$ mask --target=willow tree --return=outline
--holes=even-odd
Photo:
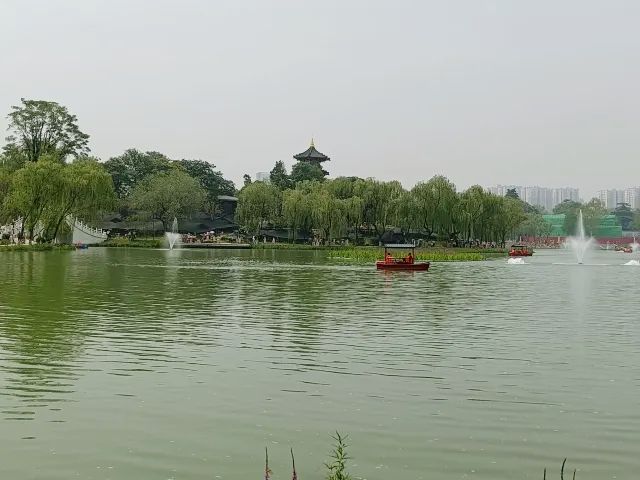
[[[482,186],[474,185],[461,194],[460,201],[459,215],[463,218],[464,232],[464,240],[482,239],[483,233],[484,210],[486,193]]]
[[[417,184],[411,191],[415,202],[416,218],[418,223],[428,236],[436,235],[447,236],[451,232],[453,225],[453,218],[452,213],[458,198],[455,189],[455,185],[443,176],[435,176],[426,182]]]
[[[292,190],[284,190],[282,198],[282,214],[284,221],[292,233],[292,239],[294,243],[297,239],[297,233],[301,230],[307,230],[311,224],[309,203],[306,196],[302,190],[298,189]]]
[[[42,225],[43,216],[46,210],[56,199],[60,191],[63,175],[64,164],[60,163],[55,157],[43,159],[37,163],[31,162],[21,169],[12,174],[10,185],[4,202],[3,209],[9,217],[22,219],[22,227],[18,238],[23,238],[26,232],[32,241],[37,227]]]
[[[355,192],[362,200],[363,221],[366,225],[375,232],[379,242],[380,242],[392,219],[394,204],[395,199],[404,191],[400,183],[396,181],[387,182],[383,182],[372,179],[368,179],[357,183]]]
[[[98,213],[112,207],[115,203],[115,194],[111,176],[97,160],[89,158],[81,158],[64,167],[56,179],[54,195],[47,206],[43,215],[44,238],[48,240],[56,239],[67,218],[71,215],[87,220],[94,219]]]
[[[401,232],[405,241],[410,233],[417,226],[416,217],[416,203],[413,193],[404,191],[392,201],[393,223]]]
[[[247,184],[240,192],[238,198],[238,204],[236,215],[239,224],[246,230],[253,233],[259,234],[260,230],[268,222],[274,223],[278,217],[281,206],[280,191],[275,187],[267,183],[258,181]]]

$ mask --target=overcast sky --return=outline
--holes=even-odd
[[[309,0],[55,1],[1,0],[0,11],[0,111],[5,112],[22,97],[58,101],[77,115],[81,129],[91,135],[91,152],[104,160],[131,147],[162,152],[173,158],[200,158],[214,163],[237,183],[244,174],[270,170],[277,159],[292,165],[292,155],[305,150],[312,135],[319,150],[330,156],[329,174],[399,179],[408,187],[435,174],[445,174],[462,189],[476,183],[486,186],[498,183],[580,187],[585,198],[599,189],[640,185],[640,94],[640,1],[526,0],[415,0]],[[0,127],[4,132],[7,122],[3,112]]]

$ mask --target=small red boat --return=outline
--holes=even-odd
[[[508,254],[511,257],[525,257],[532,256],[534,252],[532,249],[525,245],[516,244],[511,246],[511,248]]]
[[[415,245],[409,244],[389,244],[384,246],[384,259],[376,262],[376,267],[378,270],[401,271],[428,271],[431,262],[415,262]],[[393,257],[390,252],[391,249],[406,250],[410,250],[409,254],[401,258]]]

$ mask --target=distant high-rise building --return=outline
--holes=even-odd
[[[269,183],[270,181],[270,173],[268,172],[257,172],[255,176],[256,181],[263,181],[261,182]]]
[[[611,210],[615,209],[618,204],[625,202],[625,191],[616,189],[605,189],[597,192],[596,196],[603,204],[607,209]]]
[[[627,203],[633,209],[640,209],[640,187],[631,187],[624,190],[624,203]]]
[[[509,189],[515,189],[521,199],[529,204],[540,207],[547,211],[551,212],[555,206],[561,203],[565,200],[579,201],[579,189],[569,187],[557,188],[551,188],[536,186],[528,186],[524,187],[513,185],[496,185],[498,186],[488,188],[488,191],[496,195],[504,196]]]
[[[501,196],[505,196],[509,190],[515,190],[519,197],[522,198],[523,194],[523,189],[521,186],[513,185],[496,185],[498,186],[488,188],[489,192],[495,195]]]

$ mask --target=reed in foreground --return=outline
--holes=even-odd
[[[334,441],[334,445],[330,454],[330,460],[324,464],[327,472],[326,480],[352,480],[351,476],[347,471],[347,461],[352,458],[346,453],[348,445],[346,442],[347,436],[336,432],[335,436],[331,436]],[[269,466],[268,449],[265,446],[265,459],[264,480],[270,480],[273,473]],[[293,449],[291,449],[292,473],[292,480],[298,480]],[[565,468],[567,460],[566,457],[562,463],[560,470],[560,480],[565,480]],[[543,469],[543,480],[547,480],[547,468]],[[574,469],[571,478],[572,480],[576,480],[576,469]]]

